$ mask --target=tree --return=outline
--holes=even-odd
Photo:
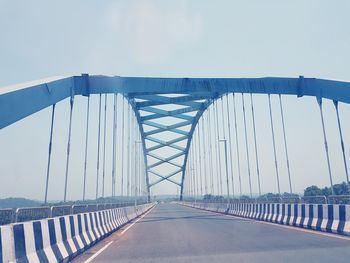
[[[322,190],[318,187],[314,185],[307,187],[304,191],[304,196],[312,196],[325,195]]]
[[[350,194],[349,191],[348,184],[347,186],[346,182],[344,182],[340,184],[336,184],[333,186],[334,194],[337,195],[348,195]]]

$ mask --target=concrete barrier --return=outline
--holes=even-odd
[[[134,207],[124,207],[86,213],[82,213],[58,217],[12,224],[0,226],[0,263],[9,262],[67,262],[77,255],[112,233],[130,221],[149,210],[155,204],[145,204]]]
[[[224,211],[224,207],[226,207],[228,203],[214,203],[206,204],[202,202],[192,203],[194,202],[181,202],[181,204],[192,207],[242,217],[263,221],[310,229],[320,231],[333,233],[350,236],[350,205],[326,204],[292,204],[270,203],[255,204],[249,203],[237,203],[229,204],[228,210]]]

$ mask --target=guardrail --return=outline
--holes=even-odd
[[[232,198],[228,200],[226,199],[198,199],[192,198],[187,200],[194,202],[198,202],[221,203],[229,201],[229,203],[274,203],[297,204],[350,204],[350,195],[332,195],[327,197],[325,196],[305,196],[301,197],[297,196],[285,197],[269,197],[247,198]]]
[[[134,206],[134,201],[129,203],[117,204],[113,203],[101,204],[84,204],[66,205],[52,206],[34,207],[11,209],[0,209],[0,225],[4,225],[13,223],[29,221],[62,216],[83,213],[99,211],[115,208],[130,206]],[[139,202],[138,205],[143,204]]]

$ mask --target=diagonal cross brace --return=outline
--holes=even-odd
[[[178,170],[166,176],[164,176],[154,171],[150,170],[147,171],[149,172],[161,178],[161,179],[151,184],[150,183],[150,187],[151,187],[165,180],[166,180],[175,184],[179,186],[181,186],[181,184],[175,181],[170,179],[170,177],[171,177],[179,173],[180,172],[182,172],[182,169]]]

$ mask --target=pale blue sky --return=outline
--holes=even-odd
[[[82,73],[133,76],[221,77],[306,76],[350,81],[350,15],[350,2],[346,0],[282,1],[275,0],[237,1],[206,1],[202,0],[182,1],[32,1],[0,0],[0,86],[57,75],[69,75]],[[49,110],[45,110],[0,132],[0,198],[13,195],[42,199],[46,165],[49,122]],[[302,191],[305,186],[315,182],[321,185],[328,184],[318,112],[314,100],[309,98],[297,99],[286,99],[286,118],[296,191]],[[57,136],[57,146],[54,158],[50,199],[59,199],[62,195],[65,147],[67,102],[58,105]],[[270,136],[266,121],[267,109],[266,98],[260,97],[257,102],[260,129],[262,156],[267,158],[263,170],[265,174],[265,192],[274,190],[272,155],[264,134]],[[326,119],[329,130],[334,175],[338,183],[345,179],[341,158],[334,113],[331,103],[326,104]],[[82,172],[82,154],[73,150],[72,173],[78,176],[72,180],[72,186],[78,187]],[[77,128],[84,126],[85,99],[79,98],[81,103],[76,109]],[[82,147],[83,139],[78,128],[73,129],[73,143]],[[343,123],[348,155],[350,142],[350,123]],[[350,118],[349,106],[340,105],[343,120]],[[161,193],[175,193],[176,189],[168,185],[155,191]],[[94,177],[95,157],[91,156],[90,177]],[[280,147],[282,177],[285,176],[283,151]],[[96,119],[97,98],[93,98],[92,105],[95,109],[91,120]],[[71,199],[80,198],[80,189],[69,194]],[[94,196],[92,183],[89,187],[89,195]],[[287,192],[287,185],[284,181],[282,190]],[[96,132],[92,128],[91,137]]]

